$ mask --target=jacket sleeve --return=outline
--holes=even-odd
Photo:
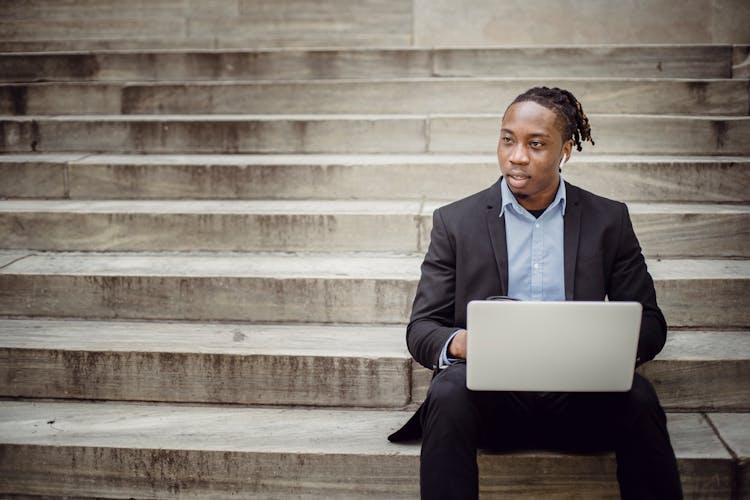
[[[654,358],[661,350],[666,342],[667,326],[665,318],[657,304],[654,284],[651,276],[648,271],[639,243],[633,229],[627,207],[623,203],[620,224],[620,235],[616,249],[616,254],[611,273],[608,294],[609,300],[620,301],[637,301],[642,304],[643,309],[637,356],[637,364],[641,364]]]
[[[456,331],[455,322],[456,264],[455,236],[448,233],[439,208],[433,214],[433,224],[430,244],[421,268],[421,275],[413,305],[410,323],[407,327],[406,338],[409,351],[417,362],[430,369],[435,369],[439,363],[440,352],[451,335]]]

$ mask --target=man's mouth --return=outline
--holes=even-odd
[[[528,175],[522,174],[508,174],[506,177],[508,183],[510,187],[514,188],[519,189],[525,186],[530,178]]]

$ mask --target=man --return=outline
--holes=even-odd
[[[575,145],[580,152],[582,140],[593,143],[589,122],[578,100],[567,90],[533,88],[517,97],[503,116],[497,152],[502,178],[488,189],[434,211],[431,242],[424,261],[407,334],[407,344],[416,361],[436,371],[425,401],[415,416],[389,439],[398,441],[422,436],[420,475],[421,496],[425,499],[470,499],[478,497],[477,448],[508,449],[522,447],[539,447],[572,451],[615,450],[618,463],[617,473],[622,499],[682,499],[679,476],[666,425],[666,419],[652,385],[636,373],[631,390],[623,393],[548,393],[471,391],[466,388],[466,307],[469,301],[504,294],[520,300],[587,300],[638,301],[644,306],[637,355],[639,364],[650,360],[664,347],[667,325],[656,302],[655,291],[625,205],[592,194],[563,181],[560,171]]]

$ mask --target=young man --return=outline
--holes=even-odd
[[[655,290],[625,205],[593,194],[562,181],[561,167],[570,156],[574,145],[580,152],[582,140],[593,142],[588,120],[576,98],[568,91],[543,87],[528,90],[513,101],[503,116],[497,153],[502,178],[488,189],[434,211],[431,242],[424,261],[407,334],[408,349],[417,361],[436,372],[424,404],[413,418],[389,439],[396,441],[422,436],[420,475],[421,496],[425,499],[470,499],[478,497],[477,448],[512,449],[534,447],[572,451],[615,450],[618,464],[617,473],[622,499],[682,499],[679,476],[666,425],[666,419],[652,385],[636,373],[631,390],[623,393],[554,393],[469,391],[466,387],[466,307],[469,301],[503,294],[522,300],[638,301],[644,307],[637,355],[639,364],[650,360],[664,347],[667,325],[656,301]]]

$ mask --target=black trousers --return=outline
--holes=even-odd
[[[476,454],[479,447],[501,450],[537,448],[576,452],[614,450],[617,458],[617,476],[622,499],[648,499],[669,500],[682,498],[678,468],[667,430],[666,417],[653,387],[648,380],[636,373],[631,391],[619,393],[552,393],[471,391],[466,388],[466,364],[459,363],[442,370],[432,381],[422,412],[423,437],[420,466],[421,498],[426,499],[478,499],[478,472]]]

